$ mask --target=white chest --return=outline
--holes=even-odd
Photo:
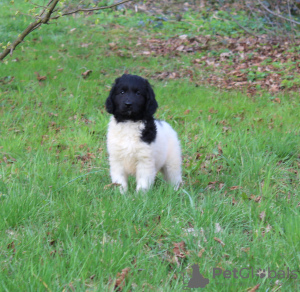
[[[110,154],[114,153],[114,154],[118,153],[119,158],[127,159],[131,159],[140,155],[140,153],[149,148],[147,144],[141,140],[141,135],[145,125],[141,122],[135,122],[129,121],[127,122],[117,123],[113,117],[109,124],[108,128],[107,141],[108,151]]]

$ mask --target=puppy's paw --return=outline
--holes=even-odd
[[[144,194],[145,193],[150,189],[148,188],[150,187],[146,186],[137,185],[136,190],[136,192],[139,192]]]
[[[182,181],[178,181],[180,182],[175,183],[173,186],[174,191],[178,191],[178,190],[182,185]]]
[[[128,190],[127,186],[120,186],[119,189],[121,194],[124,194],[122,195],[126,194],[127,190]]]

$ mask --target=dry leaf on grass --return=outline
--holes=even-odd
[[[112,187],[118,186],[122,186],[120,184],[116,183],[111,183],[109,184],[104,186],[104,190],[108,189]]]
[[[200,257],[200,259],[205,251],[204,247],[203,249],[200,250],[198,254],[198,257]]]
[[[250,251],[250,247],[246,247],[248,248],[241,248],[242,251],[246,253]]]
[[[261,221],[264,221],[265,215],[265,211],[261,212],[259,215],[259,219],[260,217]]]
[[[262,197],[260,196],[256,196],[252,194],[251,194],[249,198],[251,200],[253,200],[258,203],[261,201]]]
[[[196,80],[194,76],[191,78],[196,84],[203,83],[208,83],[224,89],[240,89],[245,88],[248,94],[253,95],[260,89],[266,89],[273,94],[275,94],[282,90],[293,90],[297,89],[297,82],[287,85],[285,79],[287,78],[286,74],[282,74],[282,70],[289,65],[289,60],[298,60],[298,52],[289,50],[290,44],[289,42],[276,43],[275,47],[272,42],[266,44],[262,43],[261,39],[250,36],[246,37],[235,38],[220,36],[214,36],[214,41],[210,35],[203,36],[199,35],[191,37],[184,35],[166,39],[138,39],[138,46],[142,46],[144,50],[137,53],[146,55],[143,52],[151,52],[151,54],[164,56],[169,55],[176,57],[193,52],[203,52],[203,50],[213,50],[219,52],[213,57],[205,55],[192,61],[194,70],[205,69],[206,66],[210,72],[210,77]],[[297,76],[300,71],[300,66],[294,66],[289,72],[289,76]],[[181,70],[176,78],[178,78],[182,75],[187,75],[188,70]],[[282,103],[280,99],[276,97],[272,101],[279,104]],[[229,52],[222,52],[225,46]],[[279,61],[283,66],[275,66]],[[271,60],[266,63],[266,59]]]
[[[7,249],[12,249],[13,251],[14,254],[16,250],[15,248],[15,244],[13,240],[12,242],[7,245]]]
[[[42,81],[46,80],[47,77],[46,76],[42,76],[37,72],[35,72],[36,77],[37,75],[37,79],[38,81]]]
[[[114,286],[114,291],[122,291],[125,285],[125,279],[127,275],[130,270],[130,268],[126,267],[128,268],[123,269],[121,273],[117,273],[117,279],[113,282]]]
[[[220,225],[219,223],[215,223],[215,233],[223,232],[223,230]]]
[[[225,246],[225,243],[218,238],[216,237],[214,237],[214,240],[221,244],[223,246]]]
[[[236,205],[237,203],[237,202],[233,196],[232,198],[232,205]]]
[[[260,284],[258,284],[252,288],[246,290],[249,292],[253,292],[257,291],[260,286]]]
[[[176,257],[183,258],[185,258],[187,253],[186,249],[185,248],[185,243],[186,242],[182,241],[178,243],[173,243],[174,246],[173,251]]]
[[[93,71],[91,70],[87,70],[80,75],[82,75],[84,79],[88,77]]]
[[[171,261],[173,263],[177,263],[175,264],[179,267],[182,260],[184,260],[184,259],[188,253],[185,248],[185,243],[186,242],[182,241],[178,243],[173,243],[174,246],[173,251],[174,255]]]

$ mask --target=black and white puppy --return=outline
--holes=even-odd
[[[176,133],[169,124],[164,121],[155,120],[153,116],[158,106],[153,89],[147,80],[141,77],[134,75],[125,74],[116,79],[105,104],[108,112],[113,115],[110,120],[108,127],[107,140],[107,147],[109,155],[110,171],[112,182],[121,185],[121,191],[126,192],[128,185],[128,176],[133,174],[136,178],[137,184],[136,190],[148,190],[153,183],[158,170],[162,172],[166,181],[170,182],[177,190],[182,180],[181,177],[181,154],[180,143]]]

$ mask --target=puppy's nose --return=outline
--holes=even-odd
[[[128,101],[125,101],[125,105],[128,109],[129,108],[132,106],[132,102]]]

